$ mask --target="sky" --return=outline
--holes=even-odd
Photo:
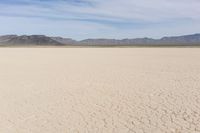
[[[160,38],[164,36],[171,36],[191,34],[196,33],[200,33],[200,0],[0,0],[0,35],[13,34],[23,35],[42,34],[50,36],[59,36],[76,39],[78,40],[90,38],[113,38],[117,39],[128,38],[136,38],[145,37]]]

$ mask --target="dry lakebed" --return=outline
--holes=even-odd
[[[200,133],[200,48],[0,48],[0,132],[3,133]]]

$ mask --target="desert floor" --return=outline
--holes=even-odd
[[[3,133],[98,133],[126,133],[130,132],[141,133],[160,133],[164,132],[171,133],[195,133],[200,132],[200,48],[0,48],[0,132]]]

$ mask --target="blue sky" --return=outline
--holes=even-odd
[[[9,34],[16,34],[20,35],[25,34],[31,35],[32,34],[43,34],[51,36],[59,36],[72,38],[80,40],[80,39],[93,38],[115,38],[119,39],[124,38],[150,37],[159,38],[163,36],[176,35],[180,35],[196,33],[200,33],[200,0],[0,0],[0,35]]]

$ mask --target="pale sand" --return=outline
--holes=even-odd
[[[0,48],[0,133],[103,133],[126,133],[130,132],[161,133],[165,132],[170,133],[193,133],[200,132],[200,49],[196,48],[98,48]]]

